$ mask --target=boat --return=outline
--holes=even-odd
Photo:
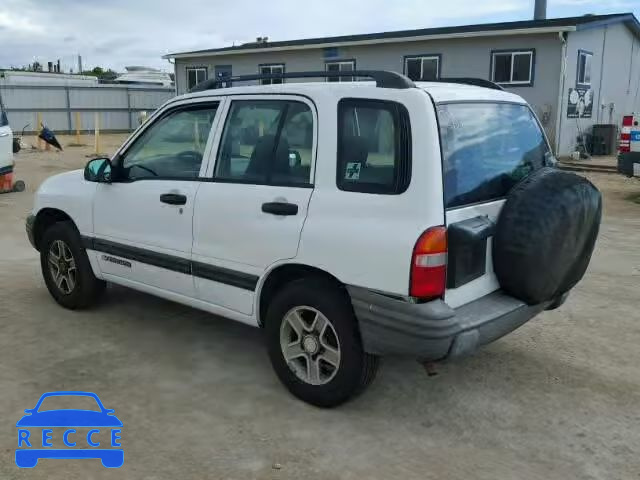
[[[169,73],[154,68],[139,66],[127,66],[125,68],[126,72],[116,77],[112,83],[140,85],[152,85],[166,87],[173,87],[174,83]]]

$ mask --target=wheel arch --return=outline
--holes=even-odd
[[[270,301],[279,290],[287,284],[296,280],[307,277],[313,277],[322,278],[333,283],[338,287],[343,288],[345,284],[328,272],[320,268],[301,263],[286,263],[275,266],[270,270],[264,276],[258,287],[256,298],[256,318],[259,327],[263,327],[267,309]]]
[[[64,211],[56,208],[46,207],[38,211],[34,224],[33,231],[35,245],[37,250],[40,251],[41,243],[43,237],[46,230],[54,224],[60,222],[68,221],[72,223],[74,227],[78,230],[76,222]]]

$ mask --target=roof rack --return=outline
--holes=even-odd
[[[435,82],[465,84],[469,85],[497,90],[505,90],[502,86],[494,82],[484,79],[480,78],[464,77],[453,77],[449,78],[445,77],[442,77]]]
[[[351,71],[321,71],[293,72],[265,74],[246,75],[209,79],[195,85],[189,92],[196,92],[225,87],[230,82],[282,79],[295,78],[328,78],[351,77],[363,77],[372,79],[376,82],[376,86],[380,88],[391,88],[400,89],[415,88],[415,84],[407,77],[397,72],[380,70],[353,70]]]

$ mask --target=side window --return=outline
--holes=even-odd
[[[207,80],[207,67],[186,67],[187,81],[187,90],[191,90],[197,84]]]
[[[282,74],[285,72],[285,68],[284,64],[260,64],[259,67],[259,74],[266,75],[271,75]],[[281,78],[276,78],[272,79],[261,79],[261,85],[282,84],[284,80]]]
[[[513,51],[496,51],[492,52],[491,61],[491,79],[495,82],[504,85],[514,85],[533,86],[535,59],[535,50],[531,50]]]
[[[411,129],[407,110],[401,105],[394,102],[374,100],[344,99],[338,103],[338,153],[337,186],[342,190],[357,192],[385,194],[398,194],[404,192],[409,185],[411,174]]]
[[[120,166],[117,178],[121,180],[129,180],[161,178],[194,179],[198,177],[206,144],[209,136],[217,107],[217,103],[183,108],[170,112],[158,120],[143,133],[125,153],[121,160]]]
[[[301,102],[278,100],[238,100],[232,102],[227,119],[220,146],[214,175],[217,180],[244,183],[305,186],[310,183],[313,143],[313,116],[309,107]]]
[[[418,81],[430,81],[437,80],[440,76],[440,55],[432,55],[428,56],[409,56],[405,57],[405,73],[411,80]]]
[[[584,87],[591,87],[591,69],[593,54],[589,52],[583,50],[579,50],[578,55],[577,78],[577,85]]]
[[[349,72],[355,70],[355,60],[345,60],[341,61],[335,60],[337,61],[327,61],[325,64],[325,70],[328,72]],[[327,77],[327,82],[349,82],[354,81],[354,77],[346,76],[334,76],[332,77]]]

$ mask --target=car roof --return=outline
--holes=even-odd
[[[509,102],[527,104],[523,98],[515,94],[502,90],[463,84],[440,82],[416,82],[416,86],[424,90],[430,94],[436,103],[463,101],[490,101]]]
[[[395,89],[376,87],[375,82],[369,81],[343,82],[308,82],[289,82],[271,85],[246,85],[200,91],[192,93],[188,93],[176,98],[182,100],[193,98],[206,97],[214,95],[226,96],[244,94],[272,94],[277,93],[307,95],[312,96],[319,93],[333,93],[337,96],[347,96],[356,93],[363,94],[365,89],[372,93],[381,90],[387,92],[393,91]],[[416,87],[429,93],[436,103],[459,101],[493,101],[512,102],[526,104],[526,101],[519,96],[502,90],[457,83],[437,82],[415,82]],[[398,89],[399,92],[412,89]]]

